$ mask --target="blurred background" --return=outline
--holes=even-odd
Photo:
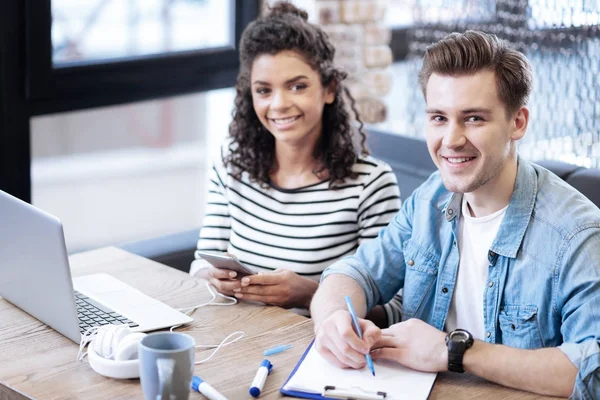
[[[3,0],[0,8],[0,188],[11,193],[59,217],[64,223],[69,252],[125,243],[199,227],[202,221],[206,173],[229,129],[238,63],[235,46],[244,27],[261,12],[269,1],[249,0]],[[425,47],[450,32],[477,29],[497,34],[527,55],[534,65],[534,90],[530,103],[531,117],[530,130],[520,146],[520,153],[530,160],[555,159],[589,167],[600,167],[600,2],[580,0],[294,0],[308,11],[312,22],[323,25],[337,45],[340,64],[349,70],[353,92],[362,102],[362,114],[371,127],[401,135],[423,137],[424,102],[416,79]]]

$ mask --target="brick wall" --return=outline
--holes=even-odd
[[[316,22],[321,25],[328,34],[336,48],[336,56],[335,63],[349,74],[347,84],[356,101],[360,116],[363,121],[371,123],[382,122],[387,119],[387,108],[382,98],[390,91],[392,84],[392,74],[390,68],[393,59],[391,49],[389,45],[391,38],[391,30],[384,23],[384,16],[387,6],[387,0],[315,0],[315,12]]]

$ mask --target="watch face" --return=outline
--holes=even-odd
[[[469,338],[469,336],[467,332],[459,330],[456,330],[450,333],[450,339],[454,341],[461,342],[466,342]]]

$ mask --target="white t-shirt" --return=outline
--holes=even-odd
[[[463,196],[461,220],[459,222],[459,249],[460,259],[456,283],[445,326],[447,332],[459,328],[468,330],[477,339],[484,339],[484,328],[483,297],[487,282],[489,261],[488,260],[488,253],[492,243],[496,236],[508,206],[487,216],[478,218],[472,217],[467,202]]]

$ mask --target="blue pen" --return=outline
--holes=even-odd
[[[269,360],[265,359],[262,362],[257,372],[249,390],[249,393],[254,397],[259,397],[262,390],[267,377],[272,369],[273,366]]]
[[[362,331],[359,323],[350,297],[345,295],[345,299],[349,312],[351,316],[355,331],[359,338],[362,339]],[[371,357],[368,352],[365,356],[367,364],[373,376],[375,376],[374,365]]]

